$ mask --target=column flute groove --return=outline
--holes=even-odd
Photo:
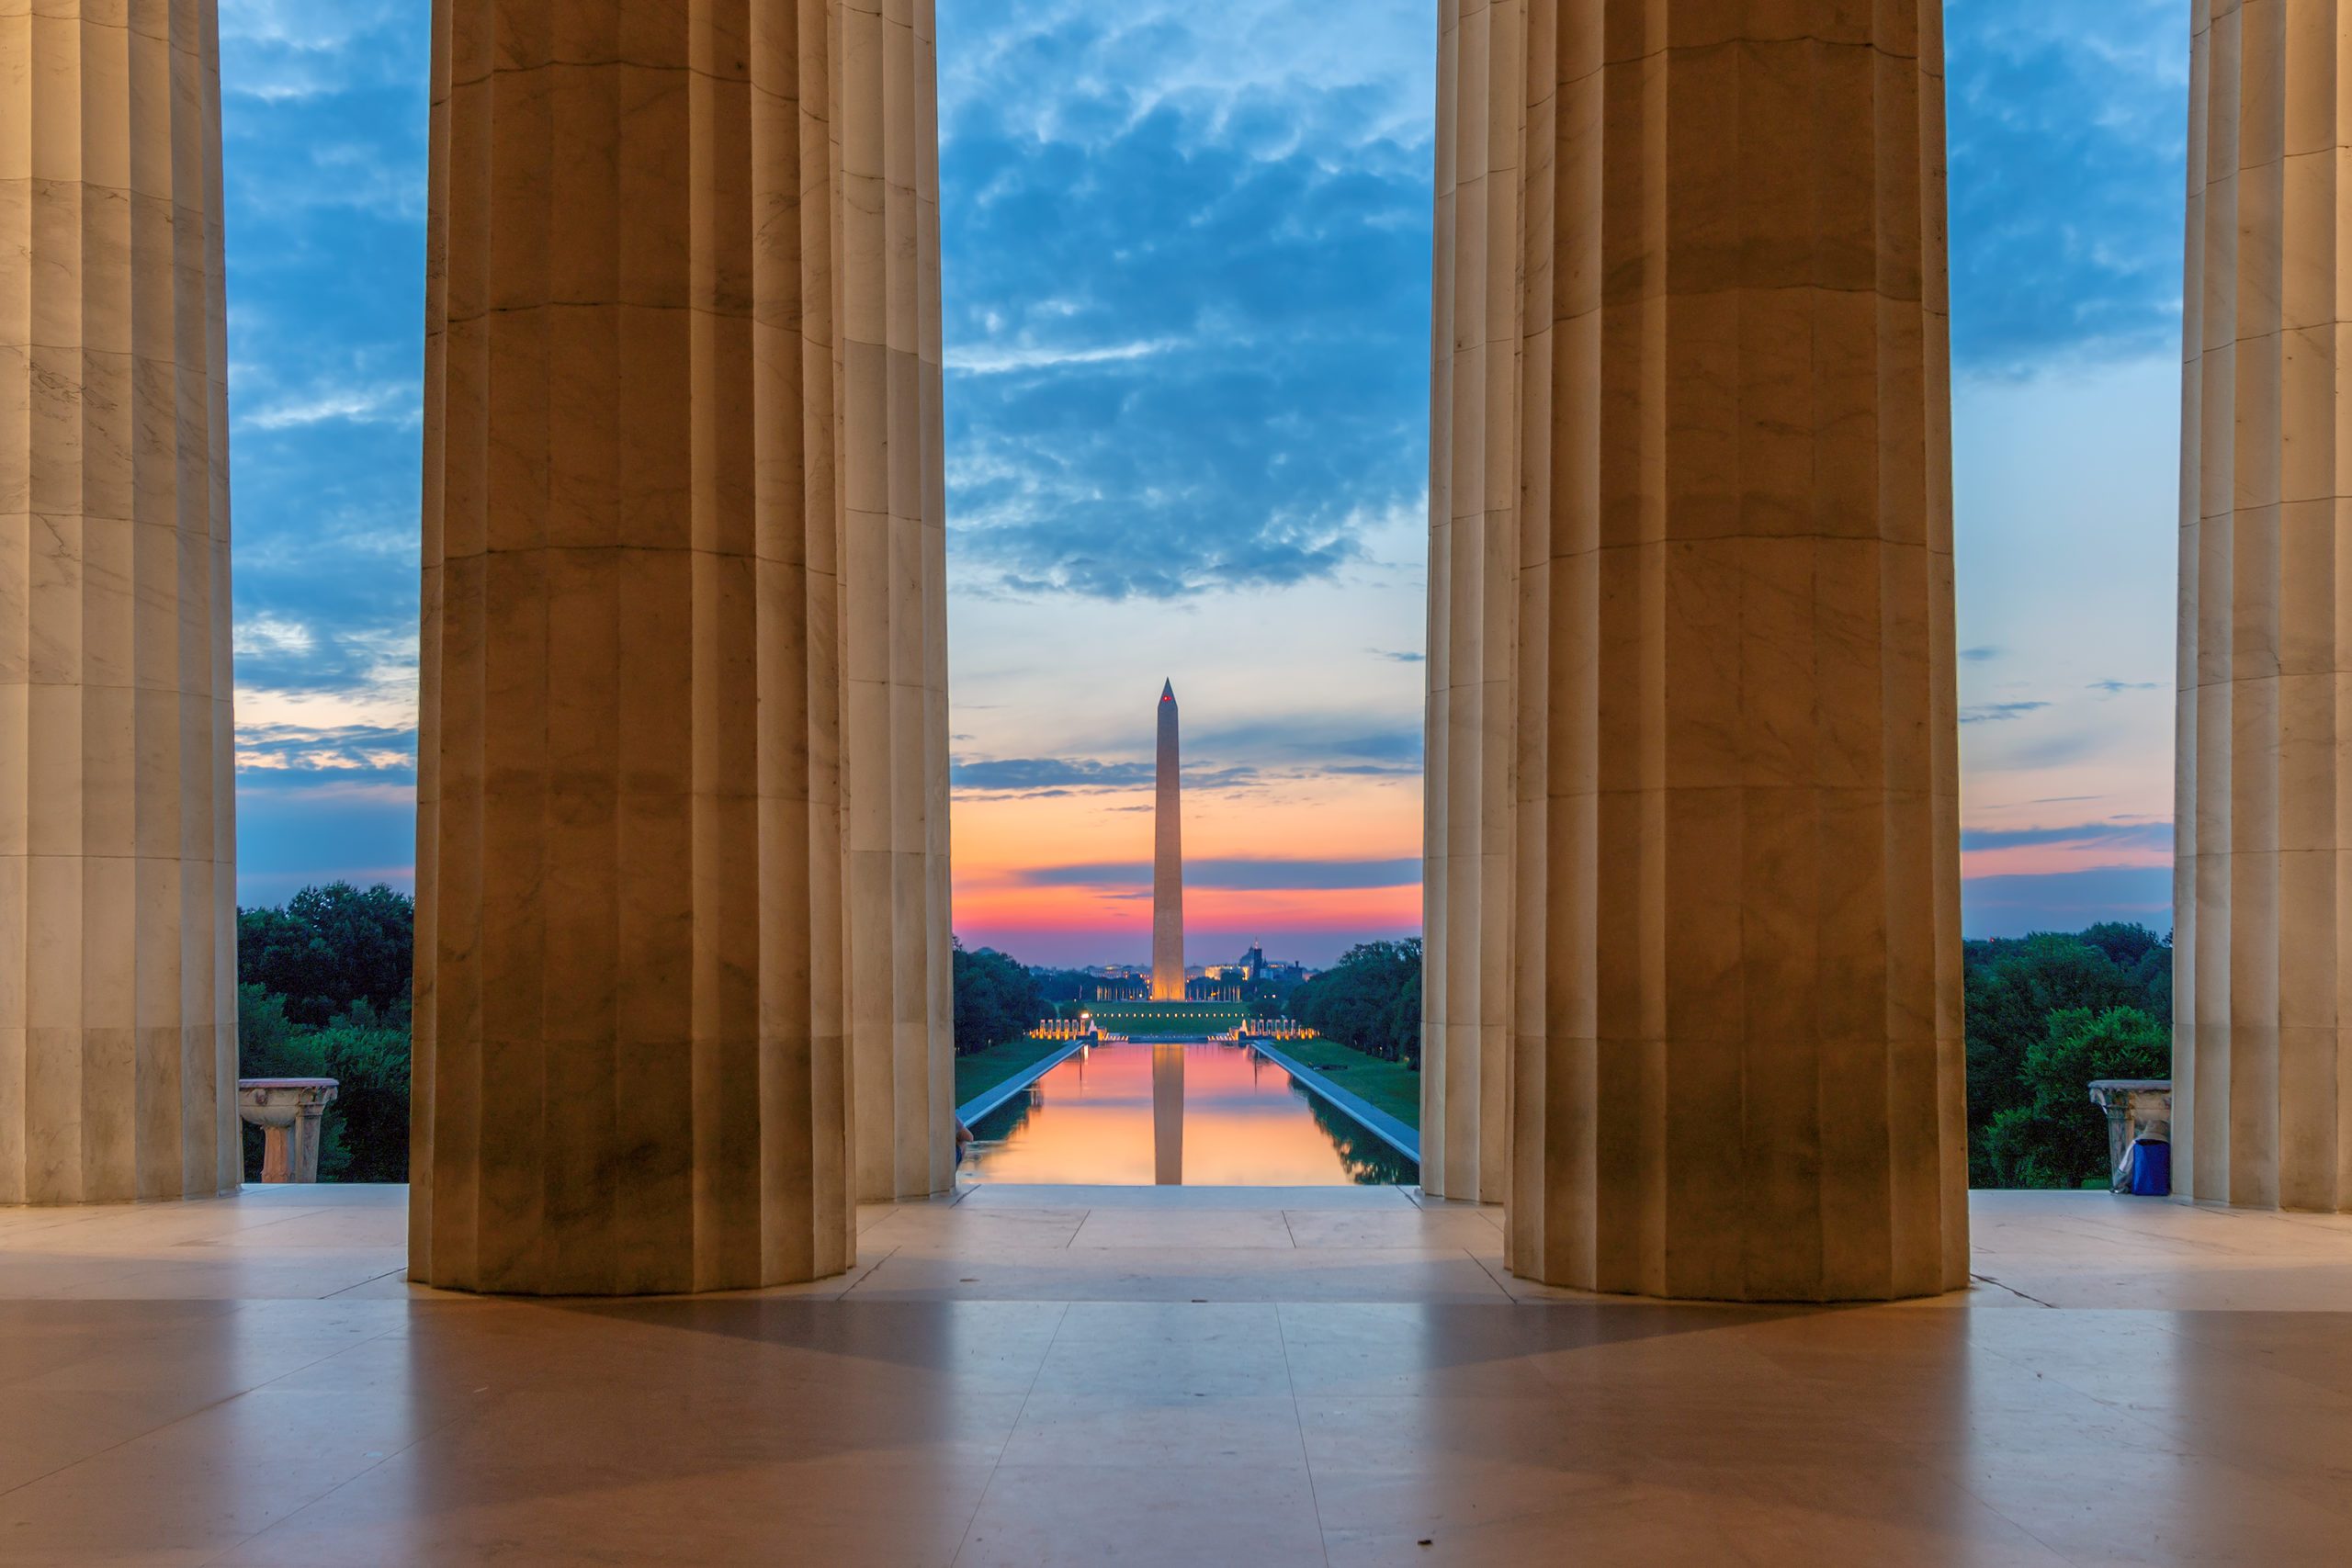
[[[141,7],[62,0],[0,13],[0,1202],[89,1202],[209,1195],[239,1182],[243,1158],[235,1114],[233,754],[227,410],[217,18],[210,2]]]
[[[531,1293],[626,1293],[738,1288],[822,1277],[851,1262],[859,1162],[853,1017],[857,802],[944,790],[944,752],[860,750],[858,660],[895,627],[933,638],[920,580],[896,583],[861,552],[890,520],[860,505],[892,441],[875,299],[891,287],[884,255],[865,249],[869,136],[887,109],[918,118],[933,87],[907,58],[894,101],[867,52],[912,14],[842,0],[718,0],[684,9],[608,0],[437,0],[428,298],[424,601],[411,1275],[437,1285]],[[935,952],[919,925],[894,965],[945,964],[943,900]],[[900,456],[935,497],[936,441]]]
[[[1516,619],[1522,289],[1521,156],[1524,140],[1527,0],[1444,0],[1440,16],[1432,367],[1429,671],[1425,793],[1422,1188],[1433,1197],[1498,1201],[1507,1177],[1510,981],[1513,649]]]
[[[2352,556],[2339,542],[2352,490],[2340,427],[2347,312],[2338,230],[2352,108],[2340,79],[2352,41],[2352,15],[2336,0],[2198,0],[2193,18],[2186,240],[2176,848],[2175,1183],[2198,1198],[2256,1207],[2352,1212],[2352,772],[2340,754],[2351,728]]]
[[[1762,27],[1736,7],[1659,6],[1643,0],[1527,0],[1521,282],[1511,745],[1508,1260],[1517,1273],[1557,1284],[1680,1298],[1833,1300],[1935,1294],[1967,1280],[1939,0],[1857,7],[1800,0]],[[1459,576],[1433,599],[1431,648],[1461,657]],[[1459,941],[1461,901],[1447,891],[1448,942]],[[1458,321],[1452,407],[1464,408]],[[1463,768],[1447,758],[1448,811]]]

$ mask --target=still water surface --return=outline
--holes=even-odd
[[[1052,1068],[1031,1090],[978,1121],[962,1169],[974,1180],[1016,1183],[1151,1185],[1329,1185],[1410,1183],[1419,1176],[1414,1163],[1293,1081],[1287,1071],[1246,1048],[1229,1043],[1130,1043],[1100,1044]]]

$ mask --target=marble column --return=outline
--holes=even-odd
[[[1509,1145],[1506,1104],[1510,1051],[1512,653],[1516,622],[1522,251],[1521,166],[1524,141],[1526,0],[1441,0],[1433,310],[1428,695],[1425,760],[1424,981],[1421,1184],[1430,1196],[1493,1202],[1505,1195]]]
[[[2352,430],[2342,377],[2352,359],[2341,224],[2352,167],[2345,146],[2352,100],[2338,82],[2352,10],[2335,0],[2195,0],[2189,126],[2177,719],[2174,1111],[2175,1190],[2230,1204],[2352,1213],[2352,551],[2343,541],[2352,479]]]
[[[235,1094],[233,823],[227,411],[217,26],[210,0],[125,7],[121,0],[0,4],[0,1202],[88,1202],[214,1194],[242,1178]]]
[[[850,1024],[854,1063],[859,1197],[876,1201],[948,1190],[955,1168],[947,762],[948,727],[934,0],[851,0],[837,10],[832,158],[837,174],[840,341],[836,347],[845,554],[843,558],[849,874]]]
[[[1966,1283],[1939,0],[1660,7],[1645,0],[1530,0],[1517,702],[1510,1268],[1546,1282],[1675,1298],[1834,1300],[1933,1294]]]
[[[932,855],[945,752],[899,745],[937,720],[937,606],[920,574],[936,522],[935,330],[914,305],[936,229],[884,187],[917,188],[903,138],[878,129],[930,122],[910,8],[841,0],[647,6],[628,0],[436,0],[429,252],[417,996],[410,1272],[431,1284],[515,1292],[625,1293],[749,1287],[825,1276],[851,1261],[858,1165],[851,1023],[854,854]],[[853,836],[861,792],[892,803],[882,838]],[[902,567],[881,592],[889,635],[876,645],[871,571]],[[904,909],[891,864],[892,936]]]

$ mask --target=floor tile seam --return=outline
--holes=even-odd
[[[2064,1310],[2057,1307],[2055,1303],[2032,1295],[1989,1274],[1972,1271],[1970,1277],[2046,1310]]]
[[[817,1298],[839,1303],[846,1301],[849,1296],[868,1280],[876,1270],[901,1248],[898,1247],[892,1247],[884,1250],[868,1264],[857,1269],[839,1292],[829,1296]]]
[[[267,1214],[250,1224],[235,1224],[205,1240],[171,1242],[172,1247],[197,1245],[232,1245],[257,1233],[282,1226],[295,1220],[322,1217],[340,1218],[349,1211],[330,1205],[286,1206],[281,1212],[277,1205],[240,1205],[241,1212]]]
[[[296,1366],[250,1388],[238,1390],[120,1438],[11,1486],[0,1487],[2,1497],[187,1421],[192,1420],[284,1379],[390,1335],[392,1331],[387,1328]],[[248,1536],[235,1544],[242,1545]]]
[[[2157,1325],[2162,1331],[2199,1348],[2253,1359],[2263,1370],[2337,1398],[2352,1399],[2352,1387],[2339,1387],[2286,1369],[2275,1348],[2235,1346],[2199,1337],[2175,1326],[2182,1317],[2215,1315],[2265,1315],[2265,1309],[2181,1309],[2162,1314],[2165,1320]]]
[[[118,1442],[74,1460],[59,1469],[67,1469],[108,1451],[123,1443],[131,1442],[185,1420],[192,1418],[230,1401],[267,1387],[283,1378],[336,1358],[389,1336],[395,1331],[387,1329],[360,1339],[299,1367],[293,1368],[262,1383],[227,1394],[122,1438]],[[107,1359],[106,1352],[94,1352],[88,1356],[62,1363],[38,1375],[70,1370]],[[1,1495],[36,1482],[56,1472],[46,1472],[13,1487],[0,1488]],[[89,1391],[65,1389],[48,1391],[85,1397]]]
[[[2250,1360],[2255,1369],[2335,1400],[2352,1404],[2352,1391],[2312,1379],[2290,1369],[2272,1351],[2255,1349],[2243,1350],[2187,1334],[2173,1326],[2171,1322],[2187,1314],[2177,1311],[2162,1314],[2167,1321],[2156,1325],[2160,1332],[2205,1351],[2221,1353],[2242,1364]],[[2241,1315],[2262,1315],[2264,1309],[2190,1309],[2214,1314]],[[2132,1407],[2096,1395],[2086,1395],[2115,1408],[2127,1410]]]
[[[2060,1562],[2070,1564],[2083,1564],[2086,1560],[2070,1551],[1980,1491],[1950,1464],[1939,1459],[1929,1458],[1925,1462],[1933,1472],[1958,1492],[2010,1526]]]
[[[2005,1349],[1972,1340],[1969,1347],[1972,1354],[1980,1352],[2007,1363],[2051,1385],[2107,1412],[2128,1416],[2143,1416],[2147,1414],[2122,1401],[2081,1386],[2064,1374],[2048,1370]],[[2190,1438],[2184,1433],[2180,1439],[2188,1451],[2196,1451]]]
[[[1055,1327],[1023,1393],[1021,1404],[1007,1427],[989,1465],[989,1475],[974,1497],[972,1508],[951,1563],[961,1562],[969,1548],[971,1534],[1003,1462],[1003,1458],[1026,1415],[1054,1347],[1058,1341],[1069,1318],[1070,1303],[1065,1301],[1056,1319]]]
[[[1517,1306],[1534,1304],[1536,1298],[1523,1298],[1511,1292],[1502,1279],[1487,1264],[1486,1260],[1465,1247],[1460,1250],[1472,1260],[1488,1279],[1509,1305]]]
[[[214,1568],[218,1565],[232,1565],[242,1560],[236,1555],[262,1537],[280,1529],[334,1498],[338,1494],[379,1469],[455,1427],[462,1417],[454,1412],[415,1434],[409,1442],[384,1450],[380,1457],[310,1496],[257,1530],[245,1535],[203,1562],[202,1568]]]
[[[1277,1303],[1274,1307],[1276,1342],[1283,1358],[1285,1387],[1298,1439],[1301,1462],[1306,1476],[1310,1506],[1314,1515],[1318,1547],[1326,1568],[1329,1568],[1329,1541],[1321,1509],[1312,1455],[1305,1440],[1304,1417],[1299,1405],[1298,1390],[1291,1359],[1286,1325],[1283,1319],[1283,1303]]]
[[[320,1301],[332,1301],[390,1277],[405,1274],[408,1265],[404,1262],[338,1290],[312,1299]]]

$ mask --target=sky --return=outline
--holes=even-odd
[[[940,18],[956,922],[962,938],[1039,963],[1140,962],[1147,957],[1155,699],[1172,679],[1184,716],[1189,959],[1216,963],[1261,940],[1273,955],[1327,964],[1351,942],[1419,931],[1434,0],[1351,0],[1343,30],[1319,0],[943,0]],[[1965,933],[2003,935],[2125,917],[2169,930],[2172,644],[2188,0],[1947,0]],[[428,7],[419,0],[220,0],[229,237],[242,902],[261,905],[333,877],[409,886],[412,873]]]

